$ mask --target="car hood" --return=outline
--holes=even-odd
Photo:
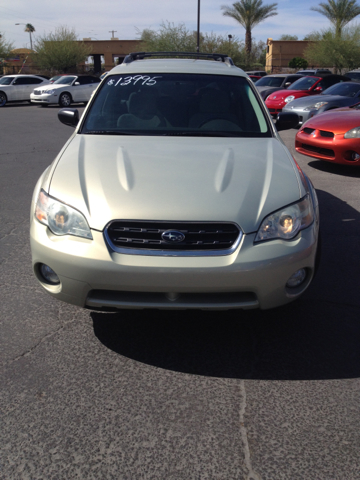
[[[308,128],[320,129],[326,131],[330,131],[338,135],[343,134],[352,129],[360,126],[360,110],[354,109],[347,107],[336,109],[329,111],[323,113],[308,120],[301,128],[307,127]]]
[[[245,233],[255,232],[266,215],[301,198],[305,193],[296,168],[286,147],[277,138],[228,138],[184,137],[94,136],[76,134],[53,165],[49,194],[81,211],[86,217],[91,228],[102,231],[110,220],[123,219],[193,221],[230,221],[238,223]]]
[[[52,83],[51,85],[50,83],[46,85],[41,85],[40,88],[36,88],[38,89],[36,90],[41,89],[42,86],[46,87],[46,88],[48,91],[50,87],[51,90],[58,90],[64,88],[68,88],[72,86],[73,85],[57,84],[59,85]]]
[[[284,89],[282,90],[277,91],[270,95],[269,99],[273,100],[275,95],[276,96],[275,100],[282,101],[289,96],[294,96],[297,98],[309,95],[308,91]]]

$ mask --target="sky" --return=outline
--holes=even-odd
[[[24,32],[25,25],[15,25],[15,23],[25,24],[30,23],[36,28],[32,38],[52,32],[59,26],[74,28],[79,39],[90,37],[95,40],[108,40],[113,36],[123,40],[138,39],[141,31],[148,28],[158,30],[161,22],[170,22],[176,25],[183,23],[189,31],[197,29],[198,0],[132,0],[128,1],[120,0],[60,0],[56,1],[42,0],[14,0],[8,1],[2,0],[0,7],[0,32],[7,41],[13,42],[15,48],[30,48],[30,40],[29,33]],[[330,24],[326,17],[309,9],[313,6],[317,6],[323,0],[277,0],[277,15],[266,20],[253,29],[253,40],[266,42],[267,38],[277,39],[283,34],[297,35],[300,40],[311,32],[328,28]],[[218,0],[200,0],[200,30],[204,33],[215,33],[221,35],[232,35],[243,41],[245,40],[245,29],[232,18],[222,16],[221,5],[231,6],[234,1]],[[272,0],[263,0],[263,6],[276,2]]]

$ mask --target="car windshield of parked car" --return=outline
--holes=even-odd
[[[265,76],[258,80],[255,84],[257,87],[260,86],[279,87],[281,86],[284,80],[284,77],[279,77]]]
[[[355,84],[343,82],[334,85],[325,90],[320,94],[323,95],[337,95],[351,97],[355,97],[358,93],[360,90],[360,84]]]
[[[86,117],[81,133],[90,134],[166,135],[264,137],[272,136],[268,120],[251,87],[247,78],[235,76],[168,73],[144,74],[130,75],[112,75],[105,79]]]
[[[294,90],[301,90],[305,91],[310,89],[320,78],[319,77],[315,77],[307,76],[309,77],[304,77],[297,80],[293,83],[289,89]]]
[[[54,82],[54,86],[56,84],[67,85],[71,85],[72,83],[77,77],[73,76],[63,76],[59,78]]]
[[[0,85],[10,85],[12,81],[13,81],[15,77],[3,77],[1,78],[0,79]]]

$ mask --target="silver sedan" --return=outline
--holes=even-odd
[[[360,102],[360,83],[356,82],[341,82],[330,87],[319,95],[303,97],[290,102],[283,108],[283,112],[292,112],[298,114],[300,125],[306,122],[307,120],[320,113],[337,108],[351,106]]]

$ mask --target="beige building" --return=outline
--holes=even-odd
[[[140,45],[140,41],[136,40],[120,40],[117,38],[113,38],[110,40],[92,40],[88,38],[84,38],[83,43],[91,48],[91,55],[94,59],[94,72],[100,72],[102,68],[106,71],[111,69],[117,64],[122,62],[126,55],[132,52],[139,51]],[[104,63],[101,65],[101,57],[103,57]],[[78,65],[84,67],[85,63]]]
[[[265,69],[267,72],[276,73],[281,72],[283,68],[288,68],[289,61],[296,57],[300,57],[303,58],[304,51],[310,42],[308,41],[278,41],[268,37],[267,42],[266,64]]]
[[[17,49],[13,49],[10,53],[10,56],[4,61],[3,66],[3,74],[13,74],[22,73],[27,74],[32,73],[32,60],[31,55],[35,53],[31,50],[26,48],[21,48]]]
[[[92,40],[88,38],[84,38],[82,42],[91,48],[91,55],[94,59],[94,71],[99,73],[103,70],[108,71],[123,60],[128,53],[139,51],[140,47],[140,41],[136,40],[121,40],[114,38],[110,40]],[[38,68],[36,68],[36,53],[29,49],[23,48],[12,50],[9,58],[4,63],[4,74],[29,73],[38,73]],[[78,65],[78,73],[85,71],[85,62]],[[32,54],[34,58],[32,60]]]

